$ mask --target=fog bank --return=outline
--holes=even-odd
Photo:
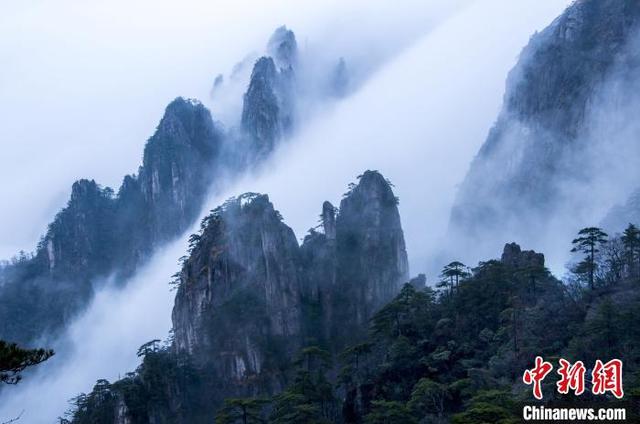
[[[561,0],[542,3],[530,0],[514,3],[495,0],[474,3],[444,22],[369,80],[359,92],[327,111],[282,149],[260,176],[247,179],[229,191],[226,197],[247,191],[267,193],[300,239],[317,221],[323,200],[328,200],[337,205],[348,184],[366,169],[375,169],[391,180],[400,199],[400,208],[412,273],[428,271],[433,281],[443,261],[454,259],[437,256],[442,245],[457,184],[462,180],[472,159],[482,144],[500,109],[505,86],[505,78],[531,34],[549,24],[567,5],[569,1]],[[468,252],[473,246],[460,246],[460,251]],[[211,202],[211,206],[222,200],[223,196]]]
[[[21,421],[34,424],[55,422],[55,418],[62,415],[71,405],[67,401],[83,392],[89,392],[96,380],[103,378],[113,382],[128,372],[134,370],[140,360],[136,356],[137,349],[142,343],[154,339],[166,339],[171,327],[171,310],[173,303],[174,292],[170,291],[169,281],[178,268],[178,258],[183,255],[187,247],[186,240],[180,240],[169,245],[158,254],[129,281],[125,290],[106,287],[98,292],[86,313],[82,314],[69,328],[65,337],[53,346],[57,353],[49,360],[26,373],[23,381],[18,386],[3,387],[0,405],[0,418],[2,422],[19,415],[24,409]]]
[[[261,51],[275,28],[284,24],[295,30],[301,49],[313,49],[344,56],[354,64],[372,70],[404,48],[467,0],[409,0],[397,2],[355,0],[347,2],[331,0],[321,2],[282,0],[263,2],[216,0],[187,0],[180,2],[141,0],[136,1],[63,0],[55,2],[31,1],[4,3],[0,6],[0,55],[3,59],[0,75],[0,197],[8,207],[0,209],[0,259],[6,259],[20,250],[31,251],[55,214],[67,201],[73,181],[91,177],[101,184],[117,188],[125,174],[137,172],[145,142],[153,133],[166,105],[177,96],[198,98],[206,103],[215,77],[218,73],[227,73],[247,54]],[[227,110],[227,101],[208,105],[215,112]]]

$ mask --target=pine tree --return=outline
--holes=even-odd
[[[422,417],[426,415],[433,415],[441,418],[445,411],[446,402],[451,398],[451,396],[446,386],[427,378],[421,378],[415,385],[411,395],[411,398],[407,405],[411,411]]]
[[[296,373],[292,383],[287,390],[275,397],[270,422],[277,424],[327,424],[333,421],[337,413],[336,400],[332,384],[327,379],[325,375],[331,366],[331,357],[330,353],[315,346],[303,348],[293,363],[296,367]]]
[[[634,277],[638,277],[640,270],[640,230],[634,224],[629,224],[625,230],[621,238],[622,240],[625,252],[625,257],[630,274]]]
[[[462,263],[458,261],[453,261],[444,267],[441,273],[440,277],[444,279],[440,286],[447,284],[443,283],[448,280],[448,284],[450,288],[451,293],[453,292],[454,288],[457,289],[459,285],[460,280],[468,277],[470,274],[468,271],[468,267]]]
[[[594,289],[595,285],[594,283],[596,267],[596,254],[600,252],[600,247],[607,242],[608,235],[601,229],[596,227],[588,227],[580,230],[577,238],[572,241],[573,247],[570,252],[580,252],[586,254],[585,258],[579,266],[579,270],[588,274],[589,288]]]
[[[231,399],[226,399],[223,406],[216,416],[215,424],[254,424],[266,422],[265,421],[262,416],[262,409],[265,402],[264,400],[255,398],[243,399],[233,398]]]
[[[0,340],[0,383],[13,384],[17,384],[21,379],[21,373],[28,367],[38,364],[47,360],[54,354],[53,350],[41,349],[26,349],[20,348],[16,343],[10,343]]]

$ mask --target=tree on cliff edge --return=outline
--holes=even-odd
[[[12,384],[16,384],[22,379],[21,374],[26,368],[40,363],[48,359],[54,354],[53,350],[41,349],[26,349],[20,348],[16,343],[10,343],[0,340],[0,383]]]
[[[637,277],[640,273],[640,229],[634,225],[630,223],[624,232],[621,238],[624,248],[625,259],[627,263],[628,272],[633,277]]]
[[[461,279],[469,278],[470,274],[467,266],[462,263],[458,261],[453,261],[444,267],[441,273],[442,282],[439,285],[439,287],[444,287],[448,286],[451,294],[452,292],[459,287],[459,283]]]
[[[583,261],[578,265],[577,270],[578,273],[586,273],[588,276],[589,285],[591,289],[594,289],[594,277],[597,266],[596,261],[596,254],[600,252],[600,247],[607,242],[608,235],[598,227],[588,227],[580,230],[577,238],[572,241],[573,247],[570,252],[580,252],[586,255]]]

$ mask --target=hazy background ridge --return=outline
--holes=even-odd
[[[284,24],[295,30],[301,50],[314,49],[344,57],[352,64],[373,69],[430,30],[434,24],[468,1],[412,0],[395,3],[359,0],[347,2],[332,0],[320,2],[277,0],[267,2],[186,0],[182,2],[139,0],[134,2],[119,0],[109,2],[66,0],[51,2],[34,0],[0,5],[0,54],[3,59],[0,75],[0,197],[7,206],[0,213],[0,259],[8,258],[20,250],[31,251],[55,214],[66,202],[72,182],[80,178],[93,178],[99,183],[117,188],[125,174],[136,172],[145,142],[153,133],[166,105],[177,96],[194,97],[208,103],[209,93],[216,74],[227,73],[248,54],[261,51],[275,28]],[[225,104],[208,105],[214,113],[227,108]]]

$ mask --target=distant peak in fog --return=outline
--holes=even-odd
[[[480,244],[483,257],[510,238],[532,245],[561,260],[567,255],[556,251],[559,240],[569,240],[580,227],[597,224],[612,204],[631,191],[639,177],[634,160],[640,153],[636,141],[640,135],[640,128],[633,117],[640,103],[636,38],[640,22],[640,3],[614,0],[586,0],[573,3],[566,11],[544,30],[535,34],[520,55],[518,63],[509,74],[502,110],[460,187],[451,216],[453,244]]]
[[[293,68],[297,62],[298,52],[298,48],[294,32],[284,25],[277,28],[267,43],[267,52],[274,60],[277,66],[282,69]]]

